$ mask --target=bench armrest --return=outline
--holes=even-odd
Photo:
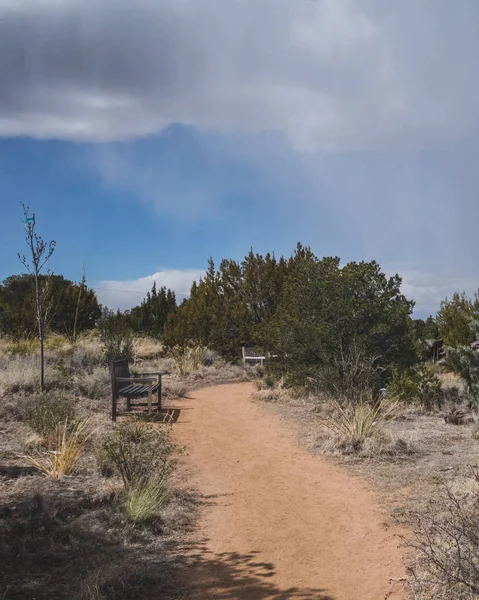
[[[115,381],[122,382],[138,382],[143,383],[154,382],[156,378],[152,377],[140,377],[133,376],[129,377],[115,377]]]
[[[166,375],[169,373],[162,371],[164,372],[158,372],[144,373],[140,373],[134,376],[137,377],[145,377],[152,376],[156,377]]]

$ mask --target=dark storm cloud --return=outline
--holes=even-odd
[[[342,256],[379,259],[386,267],[406,273],[406,288],[428,310],[447,292],[463,287],[471,291],[478,279],[476,231],[479,214],[479,81],[476,73],[479,54],[479,4],[478,0],[139,0],[0,0],[0,135],[110,142],[155,134],[175,123],[193,125],[203,131],[225,133],[221,157],[247,162],[270,182],[276,198],[272,210],[293,202],[300,187],[295,214],[304,216],[301,232],[330,214]],[[107,188],[126,190],[159,212],[205,216],[220,210],[226,194],[205,182],[172,203],[174,176],[182,177],[181,167],[171,176],[152,160],[147,166],[134,157],[135,145],[103,144],[90,153],[93,168]],[[262,148],[256,133],[272,132],[271,139],[286,141],[285,146]],[[236,134],[253,134],[242,146]]]
[[[297,148],[312,150],[394,146],[424,146],[477,135],[478,84],[474,75],[479,43],[476,33],[479,22],[479,4],[474,0],[464,0],[459,5],[445,0],[325,0],[314,2],[307,0],[162,0],[114,0],[54,1],[0,0],[0,134],[99,140],[110,140],[155,133],[174,121],[217,130],[274,130],[285,134]]]

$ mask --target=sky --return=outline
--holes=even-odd
[[[58,243],[50,268],[74,280],[80,280],[84,264],[88,282],[106,306],[124,309],[139,303],[154,281],[172,288],[183,298],[205,268],[210,255],[217,263],[224,257],[240,259],[250,250],[289,255],[299,240],[321,256],[340,256],[343,261],[376,259],[388,274],[401,274],[404,294],[415,300],[417,317],[436,312],[441,299],[457,291],[474,292],[479,286],[479,263],[476,259],[479,216],[479,79],[477,75],[479,52],[479,2],[471,0],[198,0],[0,0],[0,280],[22,270],[16,253],[25,251],[20,202],[26,203],[36,215],[38,232]]]

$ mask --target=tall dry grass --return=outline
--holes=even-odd
[[[130,489],[126,492],[125,503],[125,509],[130,520],[136,523],[145,523],[155,518],[158,514],[170,496],[170,488],[164,483],[158,482],[153,479],[142,486],[137,486]]]
[[[163,353],[163,346],[160,341],[152,338],[138,336],[134,338],[133,344],[135,360],[145,361],[146,360],[153,360],[157,359],[161,357]]]
[[[208,357],[209,348],[199,345],[191,345],[186,347],[176,347],[171,350],[171,354],[175,361],[179,374],[183,376],[188,374],[194,371],[198,371]]]
[[[39,360],[37,356],[25,356],[21,355],[9,356],[0,356],[0,389],[5,393],[15,393],[21,391],[30,393],[36,391],[39,387]],[[45,372],[46,389],[50,389],[58,384],[61,378],[59,373],[54,370],[51,366],[47,365]]]
[[[64,476],[72,473],[80,458],[87,442],[91,436],[91,432],[88,431],[88,423],[84,421],[80,421],[72,425],[66,420],[63,424],[57,427],[53,449],[37,456],[25,455],[24,458],[29,464],[49,478],[53,480],[57,480]]]
[[[395,398],[384,398],[379,401],[374,403],[360,402],[355,404],[347,401],[342,404],[335,400],[332,403],[332,410],[328,415],[320,417],[322,424],[328,429],[342,442],[358,448],[362,446],[367,439],[377,436],[381,433],[388,422],[396,417],[401,403]]]

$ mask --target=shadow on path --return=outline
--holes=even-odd
[[[185,544],[175,541],[183,535],[184,528],[166,535],[161,522],[147,527],[134,527],[125,521],[120,507],[112,496],[95,497],[67,487],[50,485],[41,495],[22,496],[0,506],[0,597],[4,600],[90,600],[95,597],[104,600],[209,600],[334,600],[324,590],[295,588],[281,589],[273,581],[276,566],[262,561],[258,552],[212,554],[206,550],[207,540]],[[214,502],[214,497],[202,501]]]
[[[195,600],[203,598],[211,598],[217,600],[261,600],[265,599],[280,600],[335,600],[323,589],[293,587],[282,589],[272,581],[276,573],[274,564],[261,561],[261,552],[253,551],[246,554],[242,554],[235,552],[214,554],[207,552],[207,539],[187,549],[188,563],[186,571],[190,584],[189,597]]]

